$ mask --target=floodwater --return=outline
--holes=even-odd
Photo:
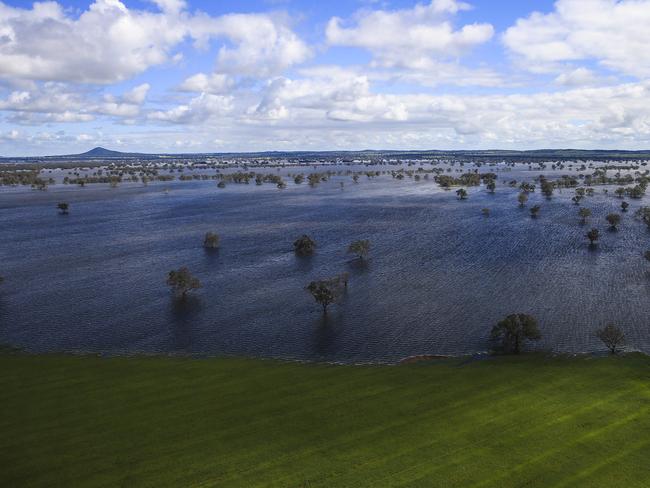
[[[528,208],[537,203],[543,207],[537,219],[516,204],[517,191],[501,185],[512,176],[500,176],[501,184],[493,196],[481,188],[470,189],[469,200],[457,201],[454,191],[443,191],[432,181],[395,180],[388,175],[354,184],[349,177],[334,177],[314,188],[289,182],[287,190],[277,190],[274,185],[233,185],[218,190],[214,181],[158,183],[145,187],[133,184],[113,189],[101,184],[80,188],[57,185],[44,192],[21,189],[0,189],[0,274],[6,278],[0,289],[0,342],[37,352],[164,353],[249,356],[349,362],[390,362],[418,354],[458,355],[486,351],[491,326],[509,313],[529,313],[537,317],[543,337],[537,347],[564,353],[603,350],[593,331],[611,321],[624,329],[630,348],[650,353],[650,266],[641,254],[650,248],[650,231],[632,215],[640,205],[649,205],[648,197],[633,201],[617,232],[608,231],[604,215],[620,209],[620,200],[601,191],[582,202],[594,212],[587,226],[581,225],[568,189],[547,200],[539,192],[531,194]],[[331,307],[326,319],[304,287],[311,281],[345,271],[351,275],[348,290],[342,302]],[[174,298],[165,283],[168,271],[186,265],[204,286],[183,301]],[[349,242],[368,238],[373,245],[369,261],[361,265],[345,252]],[[297,257],[292,251],[292,240],[307,233],[319,243],[313,257]],[[210,230],[221,235],[221,249],[211,253],[202,248],[203,235]],[[602,237],[596,249],[590,249],[584,235],[590,227],[600,227]],[[58,215],[56,202],[70,201],[70,215]],[[492,209],[488,218],[480,212],[485,207]]]

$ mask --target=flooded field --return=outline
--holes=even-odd
[[[617,231],[608,230],[605,215],[620,211],[621,200],[597,185],[596,194],[580,203],[593,211],[588,223],[582,226],[572,199],[573,189],[556,190],[551,200],[534,191],[524,209],[517,205],[518,190],[503,183],[510,178],[532,178],[539,174],[523,168],[499,175],[497,191],[492,195],[482,187],[468,188],[469,198],[462,201],[430,180],[394,179],[388,175],[353,183],[349,176],[334,176],[314,188],[288,180],[284,191],[272,185],[230,185],[220,190],[213,181],[168,182],[143,185],[51,186],[46,192],[15,188],[0,189],[1,274],[6,278],[0,290],[0,341],[32,351],[86,351],[106,353],[191,353],[211,355],[237,355],[351,362],[389,362],[417,354],[466,354],[488,350],[490,328],[508,313],[523,312],[537,317],[543,337],[537,347],[562,352],[603,350],[593,331],[607,323],[616,323],[625,331],[630,348],[650,352],[650,264],[642,256],[650,246],[650,231],[633,213],[650,198],[632,199]],[[305,288],[309,282],[345,271],[351,276],[343,302],[332,306],[326,318]],[[186,265],[204,285],[185,300],[174,299],[165,283],[168,271]],[[349,242],[358,239],[370,239],[372,248],[368,262],[362,265],[345,252]],[[312,236],[319,244],[313,257],[297,257],[291,243],[303,233]],[[210,230],[221,235],[221,248],[213,253],[202,248],[203,235]],[[598,246],[591,249],[584,234],[593,226],[602,232]],[[70,203],[70,215],[58,215],[55,205],[62,200]],[[531,219],[529,207],[541,205],[539,216]]]

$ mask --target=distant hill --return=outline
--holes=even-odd
[[[127,153],[123,153],[118,151],[109,150],[102,147],[96,147],[84,153],[76,155],[77,157],[100,158],[123,157],[127,155]]]
[[[285,151],[190,153],[136,153],[115,151],[100,147],[96,147],[88,151],[80,154],[32,157],[26,157],[0,158],[2,162],[10,161],[17,162],[23,161],[27,162],[38,161],[42,162],[66,160],[157,159],[180,158],[192,159],[207,158],[280,158],[297,161],[322,160],[339,159],[345,161],[360,159],[381,157],[413,159],[443,157],[482,158],[512,160],[526,159],[530,160],[605,159],[619,159],[623,160],[636,159],[650,160],[650,151],[560,149],[516,150],[397,150],[323,151]]]

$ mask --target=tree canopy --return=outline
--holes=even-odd
[[[182,267],[177,270],[173,270],[168,273],[167,283],[175,293],[184,297],[189,291],[197,289],[202,286],[198,278],[193,276],[187,267]]]
[[[496,324],[492,329],[491,334],[491,338],[500,342],[501,347],[504,352],[510,353],[519,354],[526,340],[530,340],[537,341],[541,338],[536,319],[530,315],[524,314],[511,314]]]

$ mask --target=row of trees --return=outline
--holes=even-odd
[[[501,352],[513,354],[519,354],[527,341],[538,341],[542,337],[536,320],[533,316],[525,314],[511,314],[496,324],[491,331],[490,338],[498,344],[498,348]],[[607,347],[611,354],[615,354],[623,350],[625,343],[625,334],[620,328],[613,324],[609,324],[601,329],[598,329],[595,334],[603,343]]]
[[[306,287],[316,302],[322,306],[325,314],[330,304],[338,302],[347,286],[349,277],[347,273],[342,273],[330,278],[313,281]],[[187,267],[182,267],[177,270],[173,270],[168,273],[167,282],[174,294],[183,298],[191,291],[201,288],[202,284],[199,279],[192,275]],[[294,241],[294,251],[299,256],[307,256],[313,254],[317,246],[316,241],[307,235],[303,235]],[[371,248],[370,240],[355,240],[348,247],[347,252],[356,255],[356,259],[363,261],[367,258]],[[203,246],[207,249],[217,249],[220,244],[220,236],[213,232],[207,232],[204,237]]]

